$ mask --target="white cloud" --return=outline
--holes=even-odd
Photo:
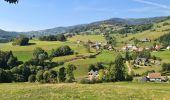
[[[128,11],[135,12],[140,12],[138,13],[144,12],[156,10],[158,8],[152,7],[142,7],[140,8],[133,8],[128,10]]]
[[[133,1],[145,4],[150,5],[164,9],[170,10],[170,7],[167,5],[154,2],[143,0],[133,0]]]

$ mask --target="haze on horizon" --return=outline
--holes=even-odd
[[[168,0],[106,0],[108,1],[100,0],[47,0],[49,1],[45,0],[44,1],[40,0],[20,0],[18,4],[9,4],[1,0],[0,3],[0,29],[6,30],[9,31],[26,31],[39,30],[57,27],[62,26],[68,26],[88,23],[96,21],[103,20],[111,18],[143,18],[147,17],[166,16],[170,15],[170,1]]]

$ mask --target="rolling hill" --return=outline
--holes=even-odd
[[[87,24],[77,25],[65,27],[57,27],[49,29],[41,30],[37,31],[21,32],[10,32],[2,30],[0,30],[0,40],[3,41],[4,39],[7,40],[11,38],[15,37],[19,35],[25,35],[30,36],[34,35],[37,36],[48,35],[52,35],[62,33],[76,33],[83,32],[95,29],[97,29],[101,28],[102,25],[105,25],[107,27],[111,27],[115,29],[121,28],[126,25],[136,25],[147,24],[151,24],[163,21],[167,19],[167,17],[155,17],[151,18],[137,18],[139,19],[133,18],[124,19],[122,18],[113,18],[106,20],[94,22]]]
[[[8,41],[13,38],[19,35],[19,33],[15,32],[11,32],[5,31],[0,29],[0,42],[4,42]]]

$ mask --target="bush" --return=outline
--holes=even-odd
[[[29,44],[29,38],[28,38],[24,36],[20,36],[15,39],[14,40],[12,44],[13,45],[15,45],[24,46]]]
[[[39,70],[36,75],[36,79],[39,83],[42,79],[43,81],[43,75],[44,71],[43,70]]]
[[[28,78],[28,82],[30,82],[31,83],[36,81],[36,76],[34,75],[30,75]]]
[[[54,48],[51,52],[51,57],[57,57],[61,56],[72,55],[74,53],[72,49],[68,46],[66,45],[67,46],[62,46],[54,50]]]
[[[40,37],[39,40],[44,41],[66,41],[66,37],[62,34],[57,34],[59,35],[54,35],[44,36]]]
[[[87,79],[84,78],[80,80],[79,83],[82,84],[89,84],[91,82]]]
[[[127,75],[126,77],[126,81],[132,81],[133,80],[133,76],[131,75]]]

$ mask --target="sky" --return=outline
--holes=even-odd
[[[73,25],[91,23],[91,22],[103,20],[113,18],[142,18],[147,17],[166,16],[170,15],[170,0],[19,0],[19,4],[9,4],[3,0],[0,0],[0,29],[2,29],[8,31],[16,31],[20,32],[25,31],[40,30],[57,27],[62,26],[69,26]]]

